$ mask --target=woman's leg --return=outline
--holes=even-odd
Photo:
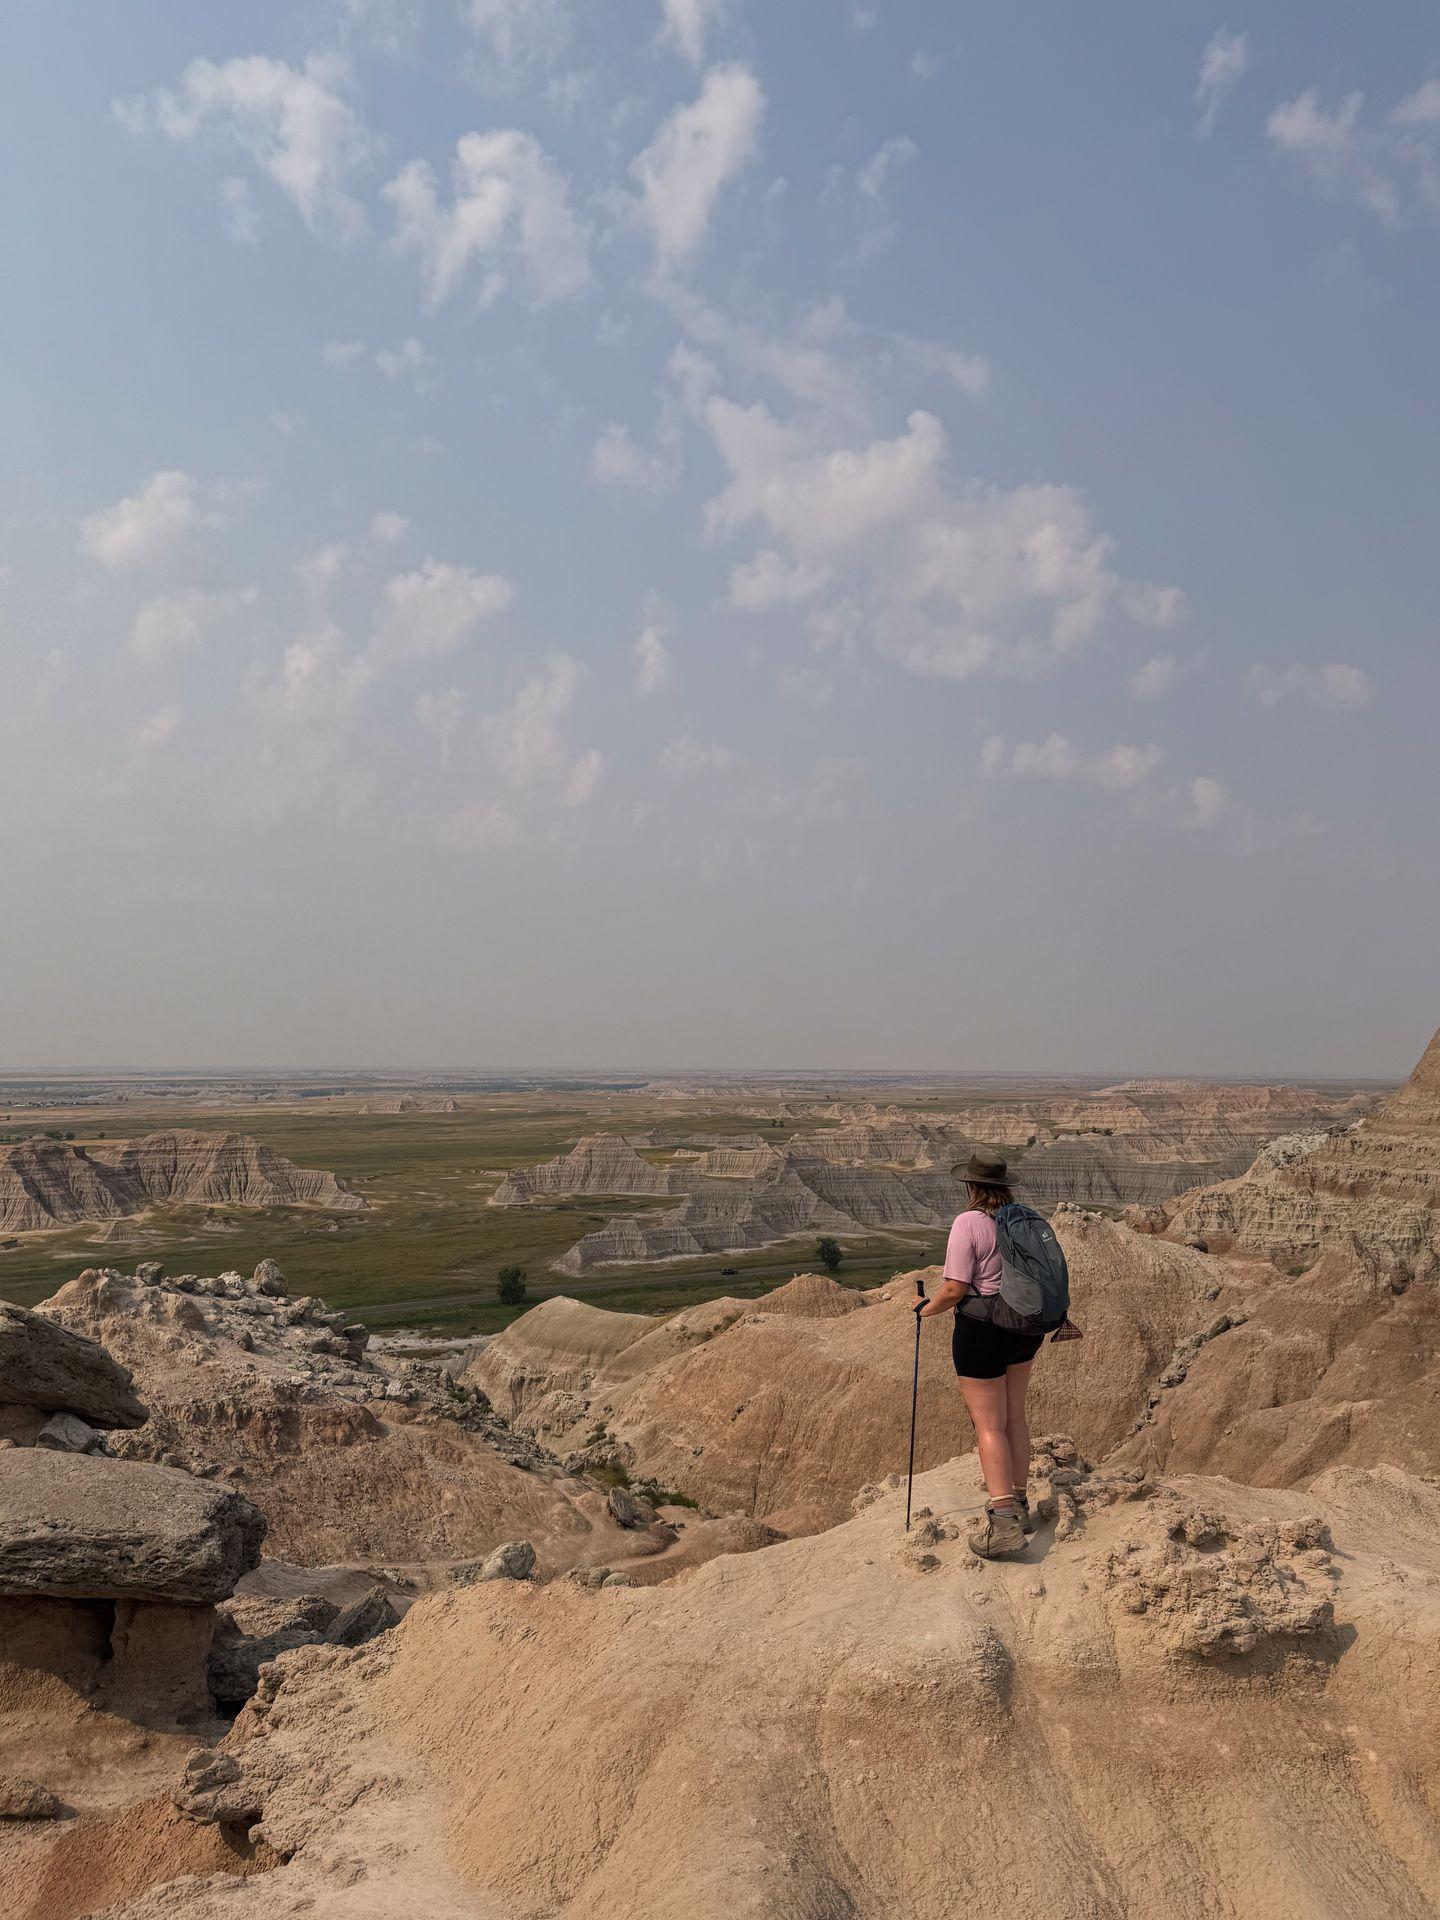
[[[959,1385],[976,1432],[982,1472],[992,1505],[1014,1507],[1011,1453],[1006,1433],[1007,1411],[1007,1382],[1004,1375],[993,1379],[961,1376]]]
[[[1005,1428],[1015,1492],[1024,1492],[1027,1485],[1031,1443],[1025,1404],[1031,1370],[1034,1360],[1008,1366],[1004,1380],[1006,1392],[1006,1413]]]

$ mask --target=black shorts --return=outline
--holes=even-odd
[[[987,1320],[969,1317],[956,1310],[952,1338],[952,1358],[957,1375],[965,1378],[994,1379],[1003,1377],[1010,1366],[1032,1361],[1043,1343],[1044,1335],[1029,1335],[993,1325]]]

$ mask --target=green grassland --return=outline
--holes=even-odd
[[[315,1293],[376,1329],[423,1327],[454,1334],[496,1331],[522,1310],[501,1308],[494,1296],[496,1272],[517,1263],[529,1272],[530,1303],[559,1292],[621,1310],[667,1312],[724,1293],[751,1298],[814,1264],[813,1241],[656,1267],[616,1268],[582,1278],[552,1274],[550,1264],[583,1235],[616,1214],[672,1206],[669,1199],[578,1199],[512,1209],[486,1204],[504,1171],[564,1153],[582,1133],[658,1126],[681,1134],[758,1132],[777,1141],[793,1133],[730,1114],[676,1112],[653,1102],[597,1111],[579,1102],[470,1104],[453,1114],[365,1114],[330,1106],[200,1113],[192,1107],[123,1108],[73,1121],[77,1145],[99,1145],[165,1127],[243,1131],[300,1165],[333,1171],[368,1202],[365,1213],[333,1214],[314,1209],[159,1208],[143,1219],[144,1244],[94,1244],[95,1226],[24,1238],[17,1248],[0,1251],[0,1298],[32,1305],[85,1267],[161,1259],[170,1272],[250,1271],[263,1256],[278,1261],[294,1293]],[[842,1281],[868,1286],[937,1257],[944,1236],[918,1230],[846,1242]]]

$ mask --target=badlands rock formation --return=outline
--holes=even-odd
[[[619,1135],[584,1136],[569,1154],[531,1168],[516,1169],[503,1180],[491,1199],[491,1205],[502,1206],[522,1204],[536,1199],[576,1195],[669,1195],[684,1190],[685,1176],[672,1169],[649,1163]]]
[[[1264,1483],[1294,1485],[1336,1460],[1368,1465],[1390,1460],[1430,1474],[1440,1471],[1440,1045],[1434,1040],[1410,1080],[1373,1117],[1347,1129],[1283,1139],[1264,1151],[1243,1179],[1183,1197],[1148,1222],[1172,1238],[1251,1255],[1248,1324],[1213,1351],[1198,1355],[1130,1449],[1131,1458],[1172,1470],[1213,1470]]]
[[[1083,1100],[1049,1101],[949,1118],[867,1107],[826,1109],[842,1124],[799,1131],[781,1146],[755,1134],[720,1143],[658,1131],[636,1136],[586,1135],[569,1154],[505,1177],[490,1204],[507,1207],[566,1196],[674,1196],[680,1204],[668,1210],[619,1216],[583,1238],[556,1263],[557,1271],[578,1275],[604,1268],[755,1250],[816,1232],[842,1235],[945,1225],[966,1203],[964,1187],[950,1172],[979,1144],[1005,1146],[1018,1161],[1016,1184],[1023,1197],[1048,1211],[1065,1200],[1088,1206],[1157,1205],[1196,1183],[1243,1173],[1259,1148],[1283,1127],[1353,1114],[1356,1106],[1292,1088],[1190,1086],[1186,1083],[1138,1082]],[[670,1148],[673,1159],[658,1164],[635,1149]]]
[[[276,1263],[266,1260],[252,1276],[165,1276],[156,1263],[143,1264],[132,1277],[109,1269],[85,1272],[42,1305],[37,1316],[100,1343],[132,1372],[150,1412],[145,1424],[111,1443],[122,1454],[213,1475],[248,1492],[268,1519],[270,1557],[308,1567],[342,1563],[400,1568],[419,1585],[448,1576],[449,1569],[515,1537],[537,1540],[546,1572],[578,1564],[609,1564],[665,1550],[674,1536],[664,1527],[624,1530],[609,1514],[603,1493],[494,1416],[482,1395],[456,1390],[440,1369],[406,1362],[392,1369],[368,1357],[366,1332],[312,1298],[290,1298]]]
[[[945,1920],[981,1899],[999,1912],[1068,1920],[1164,1914],[1175,1920],[1431,1920],[1440,1891],[1434,1810],[1440,1779],[1433,1725],[1440,1494],[1394,1471],[1330,1473],[1305,1495],[1090,1472],[1061,1443],[1043,1456],[1056,1512],[1018,1562],[977,1567],[958,1536],[978,1505],[973,1459],[936,1469],[918,1481],[919,1526],[901,1546],[902,1491],[882,1491],[846,1524],[643,1591],[500,1583],[424,1599],[387,1640],[354,1654],[308,1647],[281,1657],[220,1747],[195,1758],[174,1793],[188,1820],[265,1851],[272,1873],[193,1875],[107,1911],[106,1920],[267,1920],[276,1914],[473,1916],[473,1920],[821,1920]]]
[[[238,1134],[169,1130],[118,1144],[103,1152],[64,1142],[36,1139],[0,1148],[0,1231],[29,1232],[86,1220],[104,1221],[138,1213],[158,1202],[259,1207],[305,1205],[336,1211],[361,1211],[366,1203],[327,1172],[299,1168],[263,1144]]]
[[[483,1389],[502,1413],[566,1456],[618,1455],[628,1469],[679,1488],[717,1513],[737,1509],[792,1532],[831,1524],[846,1512],[857,1489],[890,1471],[907,1444],[912,1353],[911,1278],[863,1294],[817,1276],[807,1276],[755,1301],[713,1300],[660,1323],[556,1298],[532,1310],[487,1344],[462,1377]],[[1244,1271],[1094,1216],[1063,1208],[1054,1219],[1071,1267],[1076,1317],[1088,1332],[1085,1341],[1047,1346],[1033,1378],[1036,1423],[1064,1422],[1093,1456],[1107,1452],[1148,1416],[1156,1380],[1184,1344],[1228,1337],[1219,1288],[1230,1285],[1233,1314],[1243,1315]],[[922,1408],[916,1459],[926,1467],[968,1449],[972,1439],[949,1359],[949,1322],[927,1321],[922,1338]]]

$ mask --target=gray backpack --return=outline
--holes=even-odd
[[[990,1316],[993,1324],[1027,1334],[1048,1334],[1064,1326],[1070,1305],[1068,1269],[1065,1256],[1051,1225],[1040,1214],[1020,1202],[1001,1206],[995,1216],[997,1246],[1002,1260],[1002,1279]]]

